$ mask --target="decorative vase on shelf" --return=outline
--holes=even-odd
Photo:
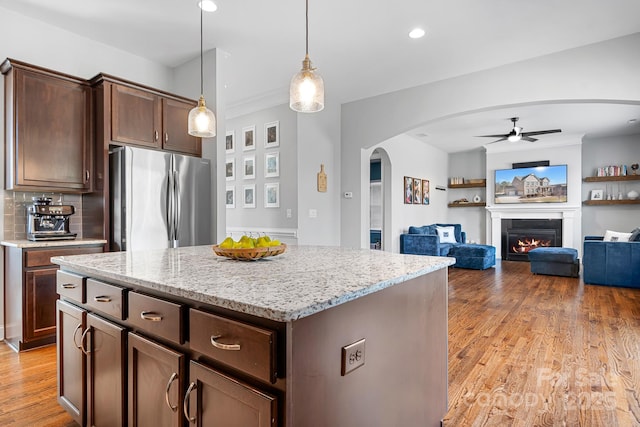
[[[628,200],[629,199],[634,200],[638,198],[640,195],[637,191],[633,190],[632,190],[627,193]]]
[[[479,195],[474,195],[473,200],[474,203],[480,203],[481,199]]]

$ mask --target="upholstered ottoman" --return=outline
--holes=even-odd
[[[451,247],[448,256],[456,258],[456,262],[452,267],[483,270],[491,267],[495,265],[495,247],[486,245],[472,244],[459,244]]]
[[[550,247],[535,248],[527,253],[530,261],[532,273],[537,274],[573,277],[579,277],[579,271],[580,267],[579,260],[577,256],[577,250],[572,248]]]

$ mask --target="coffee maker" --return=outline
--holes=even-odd
[[[76,238],[77,233],[71,233],[69,229],[70,216],[75,213],[75,208],[71,205],[51,205],[52,199],[47,197],[32,197],[33,204],[27,206],[27,236],[28,240],[36,241],[47,240],[72,240]]]

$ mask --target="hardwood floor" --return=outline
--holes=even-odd
[[[526,262],[504,262],[486,271],[449,269],[449,410],[445,418],[445,427],[474,426],[570,426],[621,427],[640,426],[640,290],[586,285],[579,279],[531,274]],[[17,354],[2,342],[0,348],[0,426],[74,426],[73,421],[56,402],[55,346]]]
[[[483,271],[449,269],[449,410],[445,418],[445,426],[640,426],[640,290],[583,284],[581,279],[536,275],[532,275],[527,262],[503,262],[495,268]]]

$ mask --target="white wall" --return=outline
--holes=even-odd
[[[414,225],[418,226],[447,221],[447,209],[446,192],[434,190],[436,186],[446,186],[447,178],[447,153],[407,135],[402,134],[362,151],[362,159],[368,163],[371,155],[375,149],[381,148],[385,150],[391,164],[391,194],[384,194],[384,205],[391,204],[391,247],[385,243],[385,250],[399,253],[399,235],[407,232],[409,226]],[[430,180],[430,205],[422,205],[404,204],[404,194],[403,189],[405,176]],[[367,209],[367,216],[363,222],[367,230],[366,237],[368,243],[368,235],[369,221],[368,217],[369,195],[368,191],[369,183],[368,175],[363,192]],[[370,171],[366,168],[366,175]]]
[[[361,150],[421,125],[451,115],[493,107],[556,100],[608,100],[613,99],[640,102],[640,80],[637,73],[640,68],[640,32],[629,36],[561,52],[484,71],[353,102],[342,106],[342,191],[353,191],[355,197],[341,207],[341,237],[343,246],[363,246],[367,244],[363,216],[364,195],[361,184],[363,178],[361,156]]]

